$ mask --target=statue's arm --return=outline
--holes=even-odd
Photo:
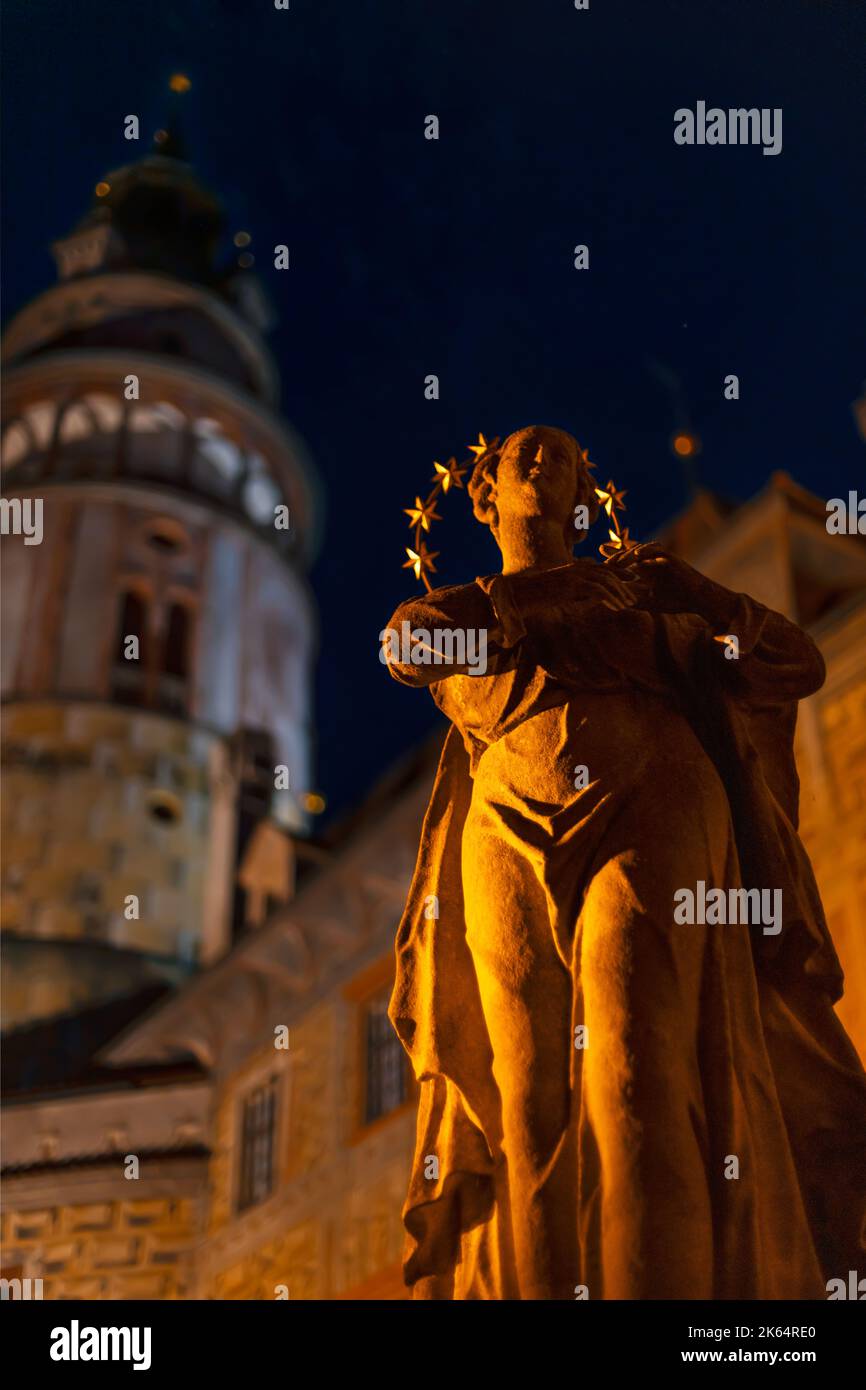
[[[382,657],[395,679],[412,686],[425,686],[455,675],[478,674],[474,667],[456,662],[431,664],[411,657],[413,642],[419,657],[423,652],[427,633],[432,643],[438,633],[458,631],[484,633],[488,659],[513,653],[536,623],[548,621],[557,613],[566,625],[575,603],[592,606],[602,602],[613,609],[626,606],[622,599],[623,585],[603,572],[603,566],[593,566],[594,582],[589,591],[587,570],[572,563],[546,570],[478,578],[473,584],[440,589],[401,604],[380,636]]]
[[[730,650],[729,636],[737,637],[738,658],[729,660],[720,652],[725,673],[733,693],[752,702],[774,704],[805,699],[821,687],[825,679],[825,665],[820,650],[808,634],[781,614],[760,604],[746,594],[730,594],[733,603],[719,632],[720,646]]]
[[[695,609],[713,629],[721,674],[735,696],[759,703],[783,703],[805,699],[824,684],[825,666],[820,651],[810,636],[797,625],[778,612],[761,604],[746,594],[733,592],[701,575],[697,575]]]
[[[508,644],[499,626],[493,603],[481,584],[472,584],[442,589],[401,603],[380,635],[382,659],[395,679],[407,685],[422,687],[456,675],[473,674],[474,666],[454,660],[423,661],[424,653],[438,643],[440,655],[457,652],[461,644],[445,640],[445,634],[473,632],[477,644],[477,635],[483,633],[488,657],[503,651]]]
[[[734,694],[753,701],[777,703],[806,698],[820,688],[826,678],[823,657],[813,640],[796,624],[747,595],[734,592],[706,577],[679,558],[668,554],[653,544],[639,546],[614,563],[619,573],[626,569],[649,586],[652,606],[661,611],[696,613],[708,623],[718,643],[719,672]]]

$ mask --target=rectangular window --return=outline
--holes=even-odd
[[[380,992],[364,1001],[365,1081],[363,1123],[369,1124],[403,1104],[409,1094],[409,1072],[406,1054],[387,1014],[390,993],[389,989]]]
[[[243,1101],[241,1122],[240,1171],[238,1193],[238,1210],[242,1211],[265,1200],[273,1192],[277,1104],[277,1079],[271,1079],[248,1094]]]

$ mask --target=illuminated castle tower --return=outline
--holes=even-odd
[[[310,778],[310,681],[316,619],[303,575],[315,544],[315,483],[301,443],[276,416],[277,378],[261,339],[268,310],[245,253],[225,272],[214,265],[222,224],[218,202],[192,175],[176,136],[161,132],[153,155],[105,176],[88,215],[54,250],[60,281],[18,313],[4,337],[5,401],[3,438],[4,529],[16,530],[17,498],[43,532],[3,536],[3,954],[6,1028],[137,995],[156,982],[176,982],[225,951],[239,925],[237,867],[252,826],[261,820],[278,833],[304,830]]]

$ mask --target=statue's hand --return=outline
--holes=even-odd
[[[689,607],[686,601],[696,589],[695,581],[702,580],[701,576],[686,563],[677,557],[666,552],[656,543],[651,542],[640,544],[617,552],[607,563],[623,580],[643,582],[651,592],[657,606],[667,609]]]
[[[563,604],[600,604],[613,610],[639,605],[638,585],[624,582],[630,576],[615,573],[609,565],[598,565],[590,561],[572,561],[565,565],[531,572],[525,571],[503,577],[527,623],[545,622],[562,609]]]
[[[723,626],[736,601],[735,596],[700,573],[682,559],[665,551],[658,544],[650,542],[617,553],[608,563],[623,578],[639,582],[646,586],[653,607],[658,611],[698,613],[714,625]]]

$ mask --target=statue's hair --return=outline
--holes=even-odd
[[[498,530],[498,513],[493,495],[500,458],[510,444],[519,444],[527,437],[537,437],[541,445],[548,449],[564,449],[572,460],[575,471],[575,492],[573,508],[583,504],[587,507],[590,526],[596,520],[599,513],[599,502],[595,494],[596,483],[577,441],[567,432],[553,427],[531,426],[515,432],[507,438],[498,450],[478,460],[469,481],[468,489],[476,519],[490,526],[495,535]],[[573,509],[566,526],[566,539],[574,543],[585,538],[585,532],[573,529]]]

